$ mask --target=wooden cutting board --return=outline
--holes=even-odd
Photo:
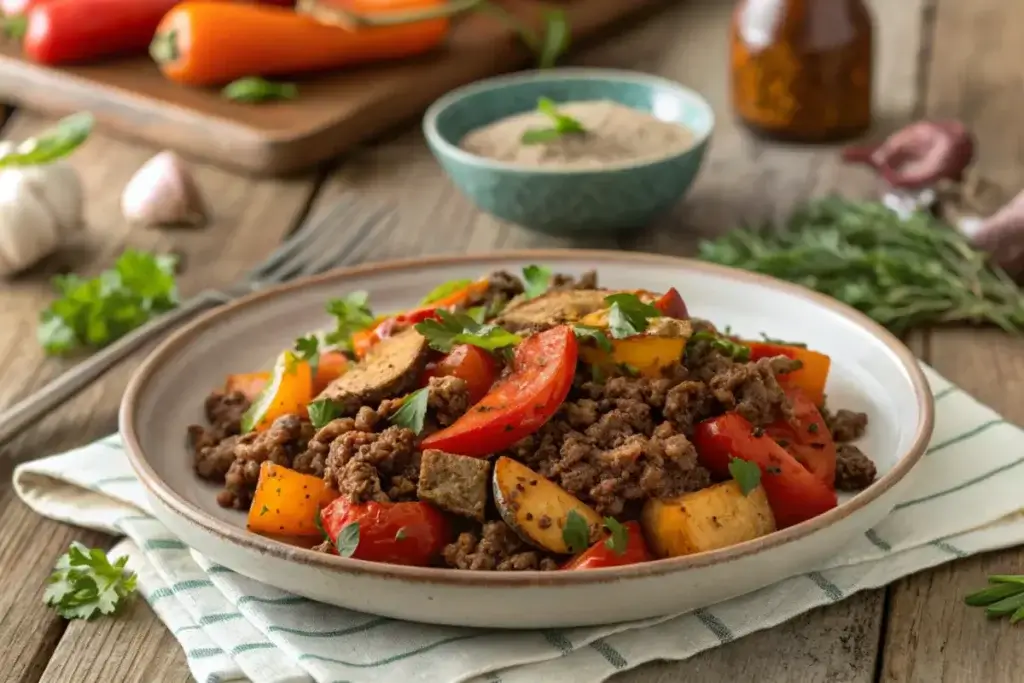
[[[445,91],[480,78],[528,65],[532,58],[510,31],[490,15],[472,14],[459,19],[444,50],[413,60],[315,76],[299,81],[300,97],[294,101],[259,105],[238,104],[222,99],[216,89],[197,89],[177,85],[164,79],[149,59],[141,57],[62,69],[43,67],[22,59],[17,44],[0,45],[0,101],[56,115],[85,110],[92,111],[103,129],[254,175],[279,175],[308,168],[397,123],[409,120]],[[575,44],[611,29],[633,14],[649,10],[663,0],[563,0],[557,4],[567,12]],[[539,26],[541,4],[535,0],[502,0],[503,4],[534,26]]]

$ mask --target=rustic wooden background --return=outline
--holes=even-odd
[[[857,196],[874,192],[874,181],[865,171],[841,167],[831,149],[770,146],[743,136],[729,118],[726,95],[728,0],[686,0],[569,60],[576,65],[630,68],[672,77],[707,94],[720,117],[708,160],[692,193],[674,214],[642,234],[574,242],[536,235],[480,215],[450,186],[428,153],[417,128],[401,131],[344,158],[332,168],[286,180],[250,180],[206,165],[198,168],[199,181],[211,202],[216,221],[206,230],[166,232],[129,228],[120,217],[117,198],[128,177],[157,150],[97,134],[74,158],[89,190],[88,233],[78,248],[0,289],[0,406],[18,400],[64,369],[61,362],[44,359],[33,335],[38,312],[50,299],[47,276],[64,267],[92,273],[109,264],[124,247],[176,250],[186,257],[181,286],[186,295],[204,286],[227,283],[269,251],[307,215],[324,209],[347,190],[397,207],[399,219],[357,239],[338,226],[338,240],[351,240],[346,264],[463,249],[473,252],[515,247],[564,246],[606,247],[691,254],[696,240],[745,221],[782,214],[804,197],[834,191]],[[873,682],[1011,683],[1022,679],[1024,656],[1017,630],[962,607],[961,596],[983,583],[988,573],[1024,572],[1024,553],[1010,550],[954,563],[852,598],[683,662],[651,664],[616,677],[616,683],[770,681],[774,683]],[[81,444],[116,429],[115,411],[136,357],[0,451],[0,643],[0,671],[7,681],[188,681],[183,653],[142,600],[120,618],[67,624],[41,604],[43,581],[57,558],[75,538],[89,545],[110,546],[112,538],[39,518],[18,501],[8,483],[15,462]],[[874,0],[878,47],[876,136],[916,117],[959,117],[977,131],[981,171],[1014,192],[1024,185],[1024,91],[1022,84],[1024,5],[1020,0]],[[1017,423],[1024,423],[1024,342],[991,330],[947,329],[915,335],[909,342],[924,360]],[[18,140],[49,123],[29,112],[9,112],[1,136]]]

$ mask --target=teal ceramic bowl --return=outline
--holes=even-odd
[[[563,235],[617,231],[640,228],[675,205],[690,187],[702,163],[714,125],[714,113],[705,99],[694,91],[671,81],[635,72],[601,69],[569,68],[519,73],[488,79],[451,91],[428,108],[422,126],[432,152],[455,184],[478,208],[499,218],[542,232]],[[468,132],[503,118],[535,109],[541,96],[559,103],[587,100],[610,100],[651,114],[658,119],[682,124],[694,132],[694,144],[681,152],[661,158],[607,166],[600,169],[559,169],[539,168],[487,159],[460,149],[459,143]]]

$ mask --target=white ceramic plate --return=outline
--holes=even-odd
[[[927,384],[911,352],[895,338],[858,313],[823,296],[767,278],[697,262],[661,256],[612,252],[555,250],[427,259],[362,266],[260,293],[201,317],[166,340],[139,368],[126,391],[120,414],[120,427],[131,461],[144,484],[155,515],[186,543],[213,560],[257,580],[312,599],[378,615],[452,625],[511,628],[564,627],[638,619],[694,609],[739,595],[814,568],[883,518],[896,503],[907,474],[922,455],[932,430],[932,400]],[[425,291],[446,280],[479,276],[500,268],[516,271],[530,262],[544,264],[559,272],[578,273],[596,267],[602,286],[662,290],[676,286],[694,314],[753,338],[760,334],[803,341],[833,358],[828,390],[830,405],[868,412],[870,430],[860,446],[878,465],[879,481],[858,495],[841,499],[839,507],[815,519],[759,539],[714,552],[624,567],[578,572],[479,572],[383,565],[318,553],[247,532],[243,513],[220,508],[215,501],[216,487],[195,477],[185,443],[186,425],[202,421],[202,399],[230,373],[260,369],[296,337],[327,324],[324,302],[349,290],[366,289],[376,310],[395,310],[414,305]]]

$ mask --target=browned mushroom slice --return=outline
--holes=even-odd
[[[427,340],[415,330],[410,328],[377,344],[362,361],[327,386],[318,398],[326,398],[338,405],[343,415],[354,414],[361,405],[376,406],[382,399],[397,396],[413,388],[425,367],[428,353]]]
[[[496,321],[499,325],[514,332],[528,331],[533,332],[553,327],[560,324],[577,322],[590,313],[605,307],[605,297],[613,293],[613,290],[586,289],[549,292],[533,299],[513,302]]]

